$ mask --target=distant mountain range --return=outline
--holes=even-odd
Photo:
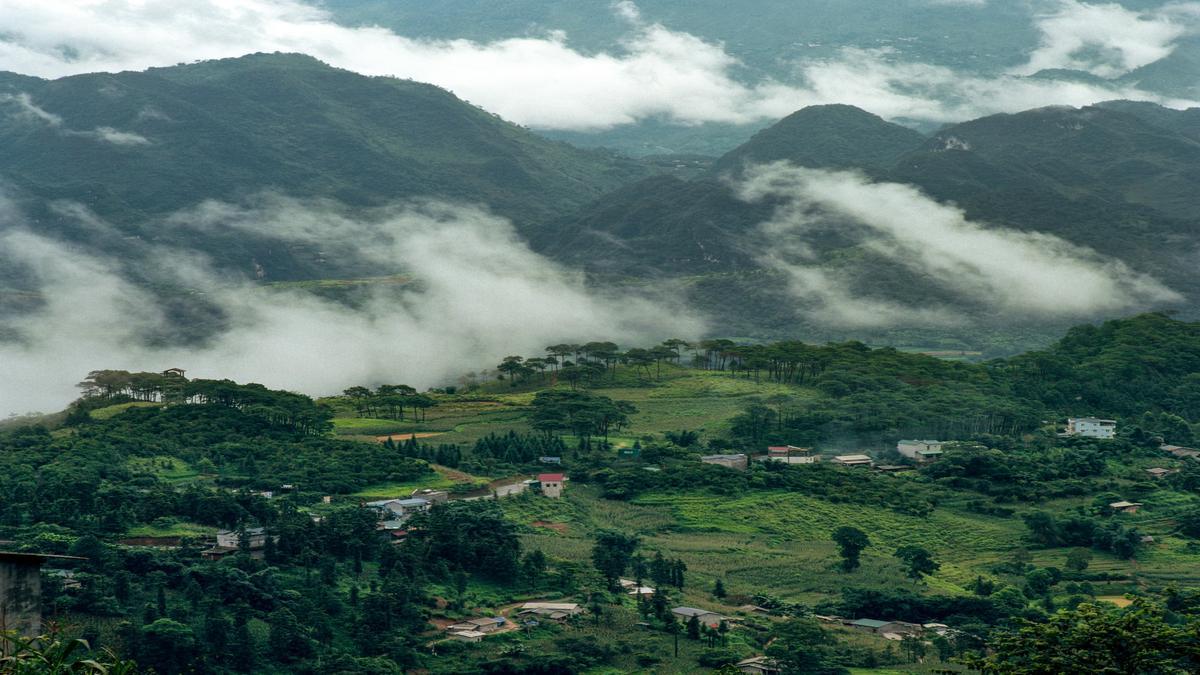
[[[806,322],[782,292],[783,279],[760,264],[756,228],[772,212],[772,201],[750,204],[738,199],[730,183],[749,165],[783,160],[806,167],[860,170],[875,180],[913,184],[937,200],[960,205],[970,218],[995,226],[1051,234],[1115,257],[1185,293],[1192,308],[1200,297],[1195,235],[1200,209],[1200,110],[1176,111],[1150,104],[1118,101],[1081,109],[1048,108],[978,119],[925,135],[850,106],[818,106],[797,111],[721,157],[638,160],[555,142],[498,118],[428,84],[356,75],[299,55],[260,55],[127,73],[78,76],[49,81],[0,72],[0,184],[47,232],[116,254],[130,237],[194,248],[247,278],[265,261],[269,280],[308,279],[385,270],[334,268],[263,239],[190,233],[187,240],[158,226],[166,215],[209,198],[235,201],[266,189],[298,197],[334,199],[353,208],[428,197],[484,204],[513,221],[535,250],[590,273],[601,284],[656,282],[677,284],[716,319],[717,333],[779,337],[803,330],[834,335]],[[875,266],[874,280],[858,290],[919,302],[930,296],[947,301],[934,286],[833,235],[811,241],[829,266]],[[53,205],[76,200],[113,224],[123,235],[98,241]],[[978,331],[963,330],[945,344],[977,345]],[[903,331],[875,337],[904,341]]]
[[[644,164],[601,151],[584,150],[546,139],[470,105],[435,86],[397,79],[364,77],[293,53],[258,55],[136,72],[76,76],[50,81],[0,72],[0,177],[7,193],[35,211],[46,229],[64,228],[70,236],[87,237],[43,205],[60,200],[76,200],[119,227],[123,234],[157,241],[169,236],[155,224],[163,216],[206,199],[234,200],[266,190],[298,197],[332,198],[351,206],[375,206],[410,198],[437,198],[483,204],[518,223],[539,222],[592,201],[604,193],[652,173]],[[184,241],[243,271],[251,269],[251,258],[270,261],[273,254],[252,244],[218,239]],[[301,260],[279,259],[269,266],[274,279],[321,274]]]

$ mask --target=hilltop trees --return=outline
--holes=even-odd
[[[343,395],[347,397],[359,416],[366,417],[400,420],[405,419],[405,410],[410,408],[412,417],[421,419],[427,409],[436,406],[437,402],[431,397],[418,393],[416,389],[410,386],[401,384],[395,385],[381,384],[374,391],[362,386],[356,386],[344,390]]]
[[[548,390],[537,393],[532,403],[531,426],[549,436],[558,433],[572,433],[584,440],[585,445],[592,436],[603,436],[606,443],[610,432],[620,429],[629,424],[629,416],[636,413],[636,408],[630,403],[579,391]]]

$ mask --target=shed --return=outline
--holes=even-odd
[[[755,656],[743,660],[737,663],[735,667],[739,672],[756,675],[778,675],[783,672],[779,663],[775,660],[766,656]]]
[[[1141,503],[1125,501],[1117,501],[1109,504],[1109,507],[1118,512],[1123,513],[1136,513],[1142,505]]]
[[[695,608],[680,606],[672,609],[672,613],[681,618],[686,623],[694,616],[701,624],[716,628],[725,619],[722,615],[712,611]]]

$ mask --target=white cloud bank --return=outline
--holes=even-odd
[[[1072,0],[1059,0],[1051,10],[1038,15],[1035,22],[1042,35],[1039,46],[1030,56],[1028,63],[1017,71],[1023,74],[1031,74],[1046,69],[1070,69],[1086,71],[1101,77],[1115,77],[1170,56],[1177,40],[1195,29],[1195,21],[1200,5],[1192,2],[1167,4],[1153,11],[1141,12],[1127,9],[1116,3],[1093,4]]]
[[[1123,263],[1052,235],[991,227],[967,219],[962,209],[935,201],[913,186],[894,183],[877,183],[856,172],[806,169],[783,162],[750,168],[737,188],[741,197],[752,202],[772,197],[785,199],[771,220],[761,226],[771,251],[763,257],[766,265],[788,273],[794,295],[815,307],[813,316],[830,324],[857,327],[956,322],[956,313],[940,307],[914,307],[888,300],[855,297],[849,281],[822,267],[808,245],[809,236],[823,230],[837,231],[882,258],[906,268],[963,299],[996,314],[1014,317],[1083,317],[1180,300],[1180,296],[1152,277],[1133,271]]]
[[[141,254],[158,280],[197,289],[196,300],[218,305],[228,318],[226,328],[199,347],[151,346],[145,340],[167,321],[154,297],[121,276],[122,262],[87,253],[28,231],[13,208],[0,203],[0,264],[20,264],[38,278],[46,305],[34,312],[0,321],[0,328],[18,333],[21,342],[0,342],[0,413],[59,409],[78,394],[74,386],[88,371],[103,368],[156,371],[181,366],[197,377],[228,378],[314,394],[334,393],[354,384],[401,381],[421,388],[450,382],[466,371],[492,367],[506,354],[541,354],[546,344],[610,338],[624,344],[645,344],[675,336],[692,339],[703,331],[702,323],[666,297],[608,296],[588,288],[581,277],[527,250],[508,222],[475,209],[431,203],[387,210],[365,218],[350,218],[332,205],[266,198],[249,208],[211,202],[171,218],[170,227],[196,229],[231,228],[248,232],[267,232],[330,247],[352,247],[376,260],[401,264],[417,281],[409,288],[376,291],[362,306],[351,308],[301,291],[228,281],[191,253],[149,247]],[[61,208],[101,234],[107,227],[77,207]]]
[[[1024,79],[1016,75],[972,77],[947,68],[895,61],[894,51],[847,49],[834,59],[798,63],[794,80],[744,83],[733,74],[739,62],[719,44],[645,20],[634,3],[623,0],[613,10],[630,25],[625,41],[608,52],[584,53],[573,48],[563,32],[484,42],[410,39],[378,27],[347,27],[336,24],[325,10],[298,0],[82,0],[67,2],[0,0],[0,68],[47,77],[97,71],[137,70],[195,60],[230,57],[258,51],[305,52],[342,68],[370,75],[394,75],[437,84],[486,109],[518,123],[548,129],[601,129],[658,116],[683,124],[710,122],[746,123],[777,119],[807,105],[834,103],[854,104],[886,117],[945,122],[1051,104],[1083,105],[1114,98],[1142,99],[1182,108],[1193,103],[1163,98],[1129,86],[1086,84]],[[1045,39],[1025,70],[1073,66],[1081,46],[1098,45],[1118,53],[1118,71],[1167,54],[1196,3],[1183,3],[1148,18],[1134,14],[1132,19],[1111,7],[1067,0],[1060,11],[1039,18]]]

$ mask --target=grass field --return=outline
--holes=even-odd
[[[139,401],[118,404],[92,410],[89,414],[93,419],[100,420],[108,419],[131,408],[152,407],[160,407],[162,403]]]

